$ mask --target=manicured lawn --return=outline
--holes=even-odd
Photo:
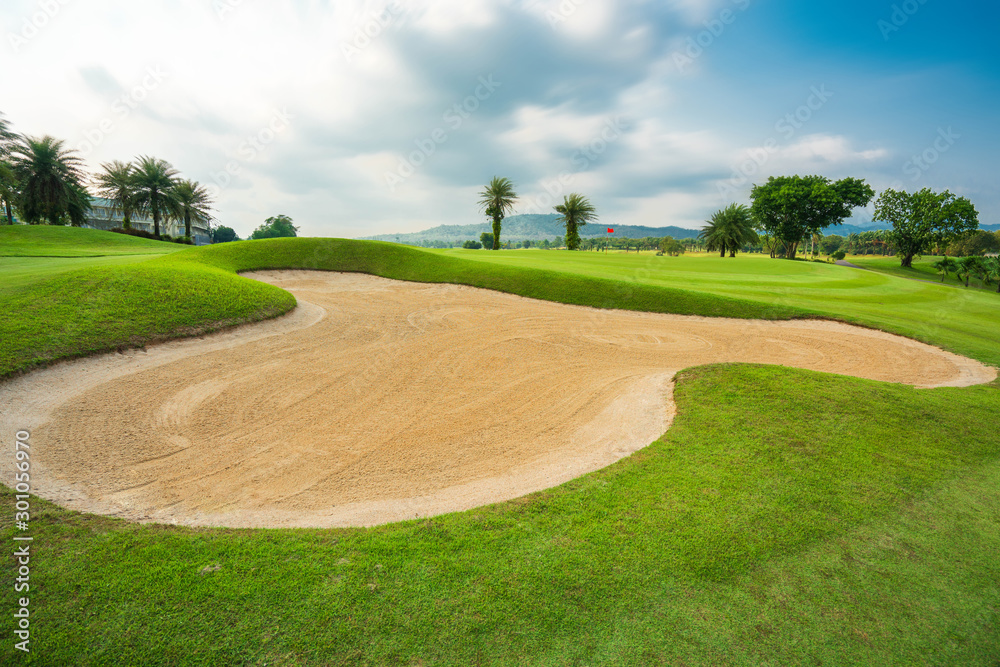
[[[41,256],[74,257],[102,255],[138,254],[159,254],[175,252],[188,246],[97,230],[71,227],[0,225],[0,256]]]
[[[603,664],[940,664],[993,665],[1000,656],[1000,486],[1000,386],[928,390],[773,367],[738,365],[695,368],[682,374],[677,391],[679,419],[661,440],[626,460],[552,490],[469,512],[364,530],[211,530],[135,525],[112,519],[71,513],[34,499],[32,580],[36,636],[32,664],[325,664]],[[3,570],[0,604],[13,608],[13,567]],[[0,630],[10,638],[12,619],[6,614]],[[12,642],[6,641],[0,655],[13,660]]]
[[[940,257],[932,257],[914,258],[911,268],[907,269],[900,266],[899,258],[864,257],[848,258],[853,263],[868,269],[891,275],[918,280],[933,281],[941,284],[968,289],[982,289],[995,292],[997,287],[995,282],[989,285],[984,285],[982,281],[974,277],[970,278],[969,287],[965,287],[964,279],[957,278],[954,273],[949,274],[942,283],[941,276],[933,266],[933,263],[941,259]]]
[[[2,664],[535,665],[767,664],[884,665],[938,664],[997,665],[1000,656],[1000,385],[928,390],[777,367],[719,364],[685,370],[678,377],[676,424],[653,445],[602,470],[526,498],[428,520],[347,530],[214,530],[138,524],[74,513],[32,498],[32,655],[13,650],[13,616],[2,614]],[[816,312],[901,331],[1000,364],[1000,332],[995,295],[926,284],[868,271],[763,258],[665,257],[527,250],[428,252],[389,244],[297,239],[226,244],[133,264],[91,267],[31,277],[28,266],[15,286],[0,284],[0,312],[20,314],[0,320],[0,366],[9,374],[49,360],[285,312],[295,301],[281,290],[233,275],[252,268],[316,268],[361,271],[402,279],[457,282],[571,303],[696,314],[786,318]],[[14,564],[0,570],[0,607],[15,609]],[[0,538],[12,544],[13,492],[5,489]]]
[[[663,286],[802,309],[904,335],[1000,366],[1000,347],[996,344],[1000,323],[1000,295],[982,290],[958,290],[946,286],[905,279],[877,271],[866,271],[820,262],[778,260],[762,255],[740,255],[734,259],[702,254],[677,257],[657,257],[653,254],[549,251],[527,249],[501,252],[464,250],[432,251],[447,256],[467,258],[486,264],[551,270],[595,277],[625,279],[636,285]],[[867,261],[890,262],[891,258]]]

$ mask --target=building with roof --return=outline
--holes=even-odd
[[[120,210],[116,210],[114,201],[104,198],[91,196],[91,209],[89,210],[84,227],[103,230],[108,230],[122,227],[124,217]],[[193,221],[191,225],[192,239],[197,245],[205,245],[211,243],[211,233],[207,222],[197,222]],[[133,228],[153,233],[154,227],[152,216],[144,213],[133,213],[130,221]],[[184,236],[184,222],[171,219],[167,220],[161,219],[160,227],[162,234],[168,234],[173,237]]]

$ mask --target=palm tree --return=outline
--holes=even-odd
[[[565,243],[568,250],[576,250],[580,244],[578,228],[598,218],[595,207],[591,204],[587,198],[577,193],[572,193],[564,197],[564,202],[554,207],[555,211],[562,214],[566,229]]]
[[[211,218],[210,210],[213,203],[211,196],[205,187],[194,181],[186,180],[178,182],[175,190],[179,206],[180,216],[184,221],[185,227],[185,237],[191,238],[191,222],[208,222]]]
[[[958,266],[954,259],[946,256],[931,265],[942,275],[941,282],[944,282],[945,278],[952,272],[957,272]]]
[[[95,181],[99,195],[111,201],[113,212],[119,212],[123,215],[122,228],[131,230],[131,217],[137,208],[136,199],[135,166],[130,163],[126,163],[116,160],[102,165],[103,172],[96,176]]]
[[[13,225],[12,203],[18,197],[18,191],[15,173],[11,164],[0,158],[0,198],[3,202],[6,219],[8,225]]]
[[[493,250],[500,249],[500,241],[501,223],[505,216],[512,212],[517,196],[512,182],[507,178],[494,177],[481,193],[479,203],[487,215],[492,218],[493,240]]]
[[[997,293],[1000,293],[1000,257],[992,257],[984,261],[985,267],[986,265],[987,278],[997,280]]]
[[[739,248],[744,245],[757,243],[759,238],[753,227],[750,209],[746,206],[734,203],[716,212],[702,229],[698,237],[706,240],[706,249],[710,251],[720,250],[720,257],[724,257],[728,249],[730,253],[730,257],[734,257]]]
[[[12,151],[14,176],[20,187],[20,210],[25,220],[30,224],[37,224],[45,219],[51,224],[63,224],[66,215],[70,215],[71,207],[77,214],[89,208],[89,196],[82,184],[84,177],[81,160],[74,151],[63,148],[65,142],[46,135],[40,139],[27,137],[17,144]],[[77,221],[81,220],[71,215],[71,219]]]
[[[981,262],[981,258],[976,256],[969,256],[958,259],[958,269],[956,270],[956,274],[960,279],[964,277],[965,288],[969,286],[970,277],[977,272],[978,266]]]
[[[136,210],[150,214],[153,218],[155,235],[160,237],[160,220],[174,216],[180,217],[176,194],[177,178],[178,173],[167,161],[149,156],[138,156],[136,160],[134,178]]]

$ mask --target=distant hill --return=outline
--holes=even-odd
[[[386,234],[364,237],[363,240],[377,240],[419,245],[429,242],[460,243],[468,239],[479,240],[480,234],[493,232],[490,223],[485,221],[477,224],[461,225],[443,225],[419,232],[399,234]],[[501,240],[513,241],[553,239],[565,235],[565,229],[558,214],[521,214],[508,217],[503,221]],[[581,238],[604,237],[609,226],[615,229],[614,236],[620,238],[634,238],[671,236],[678,239],[696,237],[700,231],[672,226],[666,227],[636,226],[602,222],[580,227]]]

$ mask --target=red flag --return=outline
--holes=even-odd
[[[614,231],[614,229],[612,228],[608,228],[608,233],[613,233]]]

